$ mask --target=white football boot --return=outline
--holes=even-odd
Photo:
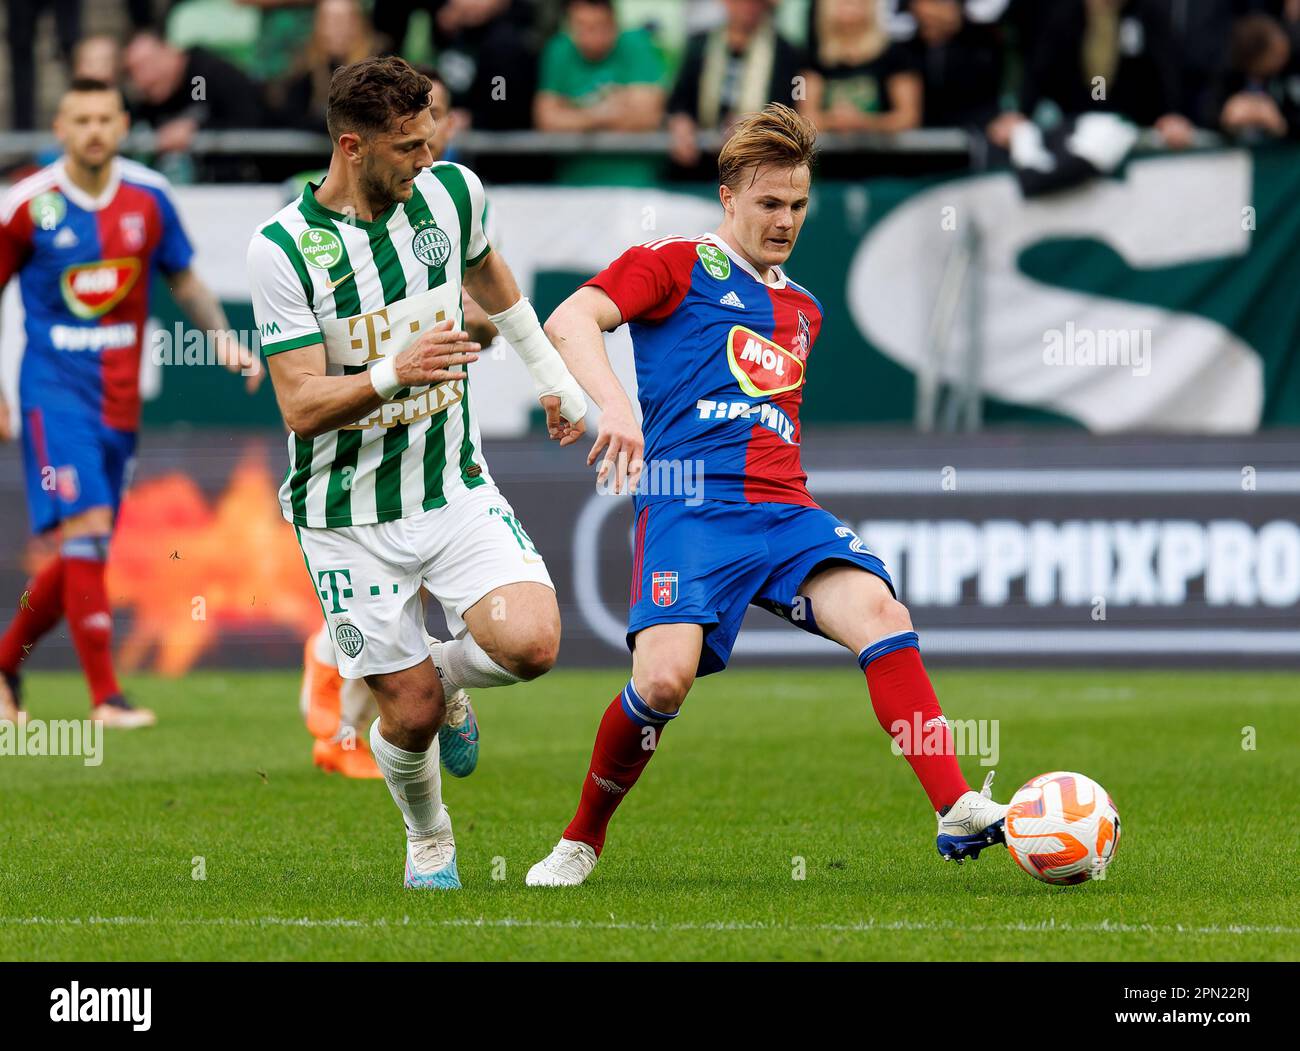
[[[91,719],[101,721],[105,727],[124,729],[146,728],[156,725],[157,719],[155,714],[152,710],[134,707],[119,694],[108,698],[104,701],[92,706]]]
[[[994,802],[991,798],[991,787],[995,774],[990,770],[980,792],[968,791],[958,798],[945,812],[937,814],[938,824],[937,848],[944,860],[954,860],[960,863],[967,858],[976,859],[985,847],[999,843],[1005,844],[1004,821],[1008,806]]]
[[[404,886],[413,889],[462,889],[457,867],[456,850],[450,817],[444,805],[442,826],[432,835],[425,837],[408,836]]]
[[[595,867],[597,860],[596,852],[588,843],[562,839],[548,856],[530,868],[524,881],[527,886],[575,886],[583,883]]]

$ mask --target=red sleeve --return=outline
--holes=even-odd
[[[4,288],[12,276],[19,271],[26,262],[30,254],[32,245],[32,227],[28,207],[22,203],[14,211],[7,221],[0,221],[0,291]]]
[[[692,242],[673,241],[656,248],[637,246],[630,248],[604,270],[584,284],[603,290],[618,308],[624,322],[639,321],[660,321],[670,315],[685,297],[690,285],[690,275],[695,259],[695,246]]]

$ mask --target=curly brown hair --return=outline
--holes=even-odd
[[[400,122],[397,131],[401,130],[407,120],[429,107],[432,81],[398,56],[368,58],[336,70],[331,78],[326,110],[326,121],[330,136],[337,143],[341,134],[349,132],[365,135],[381,134],[392,129],[395,120]]]

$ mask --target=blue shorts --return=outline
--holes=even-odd
[[[630,649],[639,630],[660,623],[698,623],[705,626],[704,644],[697,674],[706,675],[726,667],[748,605],[760,606],[819,636],[810,603],[798,601],[798,591],[806,579],[822,565],[841,563],[859,567],[881,578],[893,592],[892,580],[880,559],[869,551],[850,527],[820,507],[773,503],[704,502],[696,506],[677,500],[645,503],[636,515],[634,561],[627,640]]]
[[[88,413],[24,406],[22,440],[28,507],[34,534],[53,529],[68,518],[95,507],[108,506],[116,513],[130,476],[137,439],[136,433],[115,430]]]

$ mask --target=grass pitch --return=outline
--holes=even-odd
[[[1297,959],[1298,951],[1295,771],[1300,768],[1300,689],[1295,675],[1098,672],[940,672],[935,685],[951,718],[1000,719],[998,799],[1047,769],[1077,769],[1099,780],[1114,797],[1123,821],[1123,840],[1107,880],[1069,889],[1030,880],[1000,848],[962,867],[942,863],[934,849],[934,820],[917,783],[875,722],[860,675],[846,670],[730,672],[702,680],[616,819],[604,857],[587,886],[567,891],[524,888],[526,868],[548,851],[572,813],[599,714],[623,682],[617,672],[554,672],[537,683],[476,695],[485,748],[478,771],[464,782],[444,777],[466,889],[458,893],[404,892],[401,822],[382,782],[351,782],[315,771],[296,707],[296,674],[195,674],[179,682],[140,678],[127,683],[132,696],[161,715],[156,730],[106,733],[102,766],[86,767],[79,758],[0,757],[0,956],[7,959],[898,959],[1088,959],[1111,960]],[[82,718],[85,691],[75,675],[30,675],[27,702],[35,718]],[[977,787],[985,769],[969,757],[962,766]]]

